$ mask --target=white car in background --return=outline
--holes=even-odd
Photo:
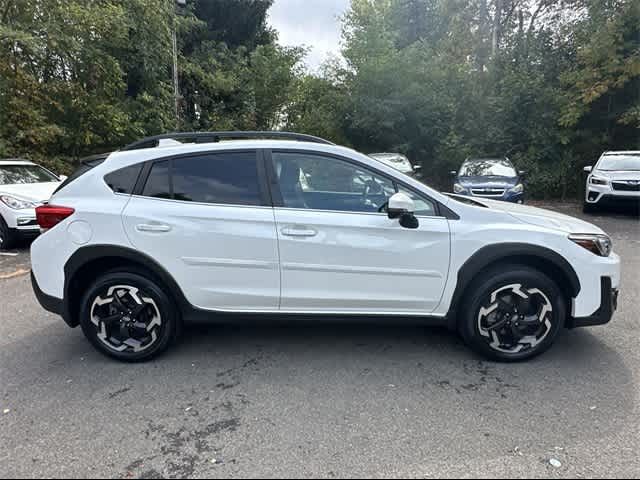
[[[33,238],[41,232],[36,219],[35,208],[47,201],[66,177],[59,177],[41,166],[25,160],[9,159],[11,160],[0,160],[0,250],[11,249],[20,238]]]
[[[592,212],[601,206],[626,204],[632,206],[640,207],[640,151],[604,152],[595,166],[589,166],[584,169],[588,174],[584,207],[585,212]]]
[[[380,161],[401,172],[407,175],[414,177],[420,172],[422,166],[416,165],[412,165],[411,161],[404,155],[397,153],[374,153],[369,155],[375,159]]]

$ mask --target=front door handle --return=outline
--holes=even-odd
[[[306,226],[294,225],[292,226],[284,227],[281,231],[283,235],[287,236],[302,237],[311,237],[316,236],[318,232],[314,229]]]
[[[136,230],[140,232],[161,233],[167,233],[171,231],[171,227],[169,225],[161,224],[140,224],[136,226]]]

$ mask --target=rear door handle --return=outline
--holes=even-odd
[[[161,224],[140,224],[136,226],[136,230],[140,232],[161,233],[166,233],[171,231],[171,227],[169,225]]]
[[[309,227],[303,226],[298,226],[294,225],[292,226],[284,227],[281,231],[283,235],[287,236],[302,237],[312,237],[317,235],[319,233],[314,229]]]

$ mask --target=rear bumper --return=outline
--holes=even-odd
[[[618,305],[619,290],[612,287],[612,279],[609,277],[601,277],[601,304],[599,308],[594,314],[587,317],[578,317],[569,319],[569,328],[587,327],[608,324],[612,319],[614,314],[617,309]]]
[[[46,310],[57,315],[60,315],[69,326],[73,328],[75,325],[71,322],[69,313],[64,300],[45,294],[39,286],[33,272],[31,272],[31,281],[33,290],[36,297],[41,306]]]

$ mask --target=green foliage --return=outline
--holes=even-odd
[[[428,182],[447,190],[451,185],[447,174],[469,156],[509,156],[519,168],[528,171],[529,192],[536,196],[577,196],[584,182],[580,167],[594,163],[603,150],[639,148],[640,142],[640,4],[631,0],[468,0],[354,0],[344,20],[344,66],[334,66],[322,76],[304,81],[290,109],[289,128],[316,133],[325,132],[331,138],[340,138],[364,151],[400,151],[422,165]],[[317,97],[322,99],[323,106],[313,104]]]
[[[284,48],[276,44],[276,35],[266,27],[266,13],[272,2],[267,0],[190,0],[186,11],[176,12],[175,0],[0,0],[0,156],[20,156],[40,161],[67,174],[79,157],[111,150],[144,136],[180,129],[191,130],[273,128],[281,124],[284,104],[292,94],[304,50],[296,48]],[[172,78],[172,34],[174,27],[179,35],[180,121],[176,122]]]
[[[0,0],[0,157],[21,156],[40,161],[66,174],[81,156],[112,150],[143,136],[174,130],[285,129],[318,135],[366,151],[400,151],[422,165],[427,181],[441,188],[450,188],[448,173],[469,156],[509,156],[519,168],[529,171],[529,192],[537,196],[576,196],[582,187],[581,167],[594,162],[603,150],[640,148],[640,1],[629,0],[354,0],[343,19],[343,60],[331,60],[317,75],[301,71],[302,48],[283,48],[265,22],[272,0],[188,0],[188,7],[176,13],[175,0]],[[178,38],[180,91],[178,121],[175,116],[172,76],[172,31]]]

